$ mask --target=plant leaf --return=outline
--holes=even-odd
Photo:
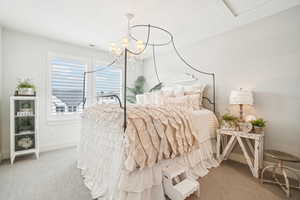
[[[131,88],[127,87],[127,90],[135,95],[137,94],[137,89],[135,88]]]
[[[134,96],[127,96],[126,98],[128,102],[132,103],[136,103],[136,97]]]

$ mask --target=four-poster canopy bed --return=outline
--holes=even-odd
[[[134,25],[130,27],[131,30],[136,28],[143,27],[147,27],[147,37],[144,48],[140,52],[135,52],[127,48],[124,49],[124,53],[121,53],[121,55],[124,55],[124,79],[123,83],[124,89],[123,94],[123,101],[124,107],[120,99],[117,95],[107,95],[97,96],[105,98],[108,97],[116,98],[119,104],[124,110],[124,132],[127,125],[126,113],[127,109],[127,99],[126,101],[127,93],[127,78],[128,58],[128,53],[135,55],[140,55],[145,51],[148,46],[152,46],[153,63],[158,81],[160,82],[160,79],[158,77],[155,52],[155,47],[159,47],[166,46],[171,44],[176,54],[185,65],[194,71],[201,74],[206,75],[212,78],[212,100],[208,97],[203,97],[207,102],[213,106],[213,112],[216,113],[216,92],[215,77],[215,73],[213,73],[202,71],[193,66],[186,61],[176,48],[173,35],[167,30],[160,27],[154,26],[149,24],[147,25]],[[154,29],[162,31],[168,35],[170,39],[166,42],[160,43],[150,43],[149,38],[150,40],[151,29]],[[92,73],[99,71],[99,70],[90,71],[84,72],[83,89],[83,109],[85,106],[86,100],[85,93],[85,89],[86,75]],[[110,63],[105,66],[106,67],[113,66],[117,62],[119,58],[116,58]],[[136,41],[140,41],[136,37],[129,33],[129,36]]]
[[[164,200],[163,178],[163,169],[169,166],[182,166],[187,172],[190,178],[195,180],[206,175],[209,168],[219,166],[213,155],[213,142],[218,124],[215,114],[216,105],[215,96],[215,74],[199,70],[188,63],[179,52],[175,45],[173,36],[168,30],[148,24],[150,25],[133,25],[129,29],[146,28],[147,34],[144,48],[137,52],[125,48],[122,54],[124,57],[123,104],[117,95],[111,94],[100,95],[99,98],[111,97],[116,99],[119,104],[98,104],[85,108],[82,114],[82,123],[81,138],[79,146],[79,155],[78,166],[82,171],[85,185],[90,189],[93,198],[103,199],[134,200]],[[158,80],[160,82],[157,70],[155,52],[155,47],[166,46],[171,44],[176,54],[187,67],[196,72],[210,77],[212,81],[212,98],[204,97],[203,93],[204,87],[199,85],[187,86],[188,90],[180,91],[180,96],[166,96],[169,91],[156,92],[155,95],[163,95],[160,99],[163,103],[158,104],[153,102],[141,104],[127,104],[126,98],[127,92],[127,80],[128,54],[135,56],[142,54],[148,46],[152,46],[153,59],[155,72]],[[150,42],[150,36],[152,30],[158,30],[168,35],[169,41],[157,43]],[[86,103],[85,90],[85,78],[87,74],[94,73],[98,70],[84,72],[83,107]],[[212,105],[213,112],[203,108],[202,99]],[[118,57],[106,66],[111,66],[118,62]],[[130,34],[131,39],[138,41],[134,35]],[[178,92],[172,91],[172,95]]]

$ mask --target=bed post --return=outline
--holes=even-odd
[[[126,101],[127,91],[127,56],[128,52],[127,48],[125,48],[125,52],[124,57],[125,55],[124,62],[124,133],[127,127],[127,105]]]
[[[215,73],[212,74],[213,78],[213,110],[215,114],[216,112],[216,93],[215,89],[216,91],[215,77]]]

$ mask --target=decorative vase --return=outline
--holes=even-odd
[[[253,129],[253,127],[251,123],[247,122],[241,122],[240,121],[239,126],[240,131],[247,132],[248,133],[252,131]]]
[[[31,96],[33,96],[35,93],[34,89],[32,88],[18,88],[18,95]]]

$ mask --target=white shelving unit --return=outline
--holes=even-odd
[[[13,164],[16,156],[28,154],[35,154],[37,159],[39,158],[39,141],[38,137],[39,129],[39,119],[38,114],[39,102],[37,97],[31,96],[12,96],[10,99],[10,156],[11,164]]]

